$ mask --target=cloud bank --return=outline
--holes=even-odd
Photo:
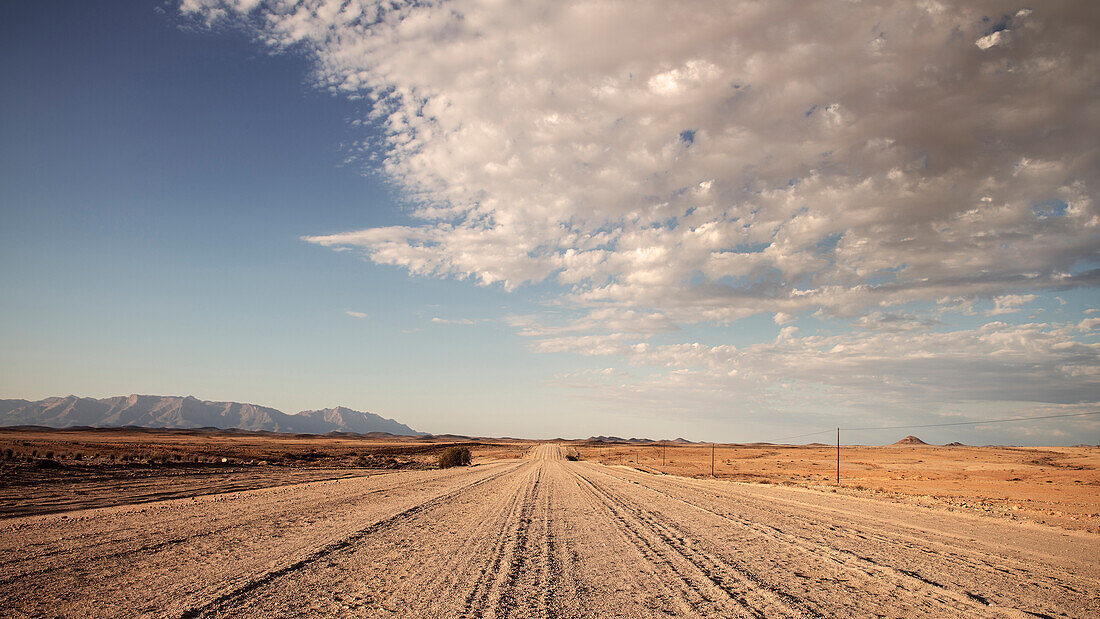
[[[1064,370],[1098,394],[1095,344],[1079,343],[1064,326],[997,325],[951,334],[936,333],[933,314],[904,319],[906,305],[997,298],[991,316],[1021,312],[1039,293],[1095,287],[1100,279],[1100,211],[1094,198],[1100,173],[1099,11],[1087,3],[949,2],[539,2],[509,3],[465,1],[413,3],[183,0],[182,11],[206,22],[241,24],[271,50],[304,52],[314,59],[315,85],[371,101],[370,123],[382,136],[360,154],[401,188],[410,205],[411,224],[304,237],[321,246],[361,252],[375,263],[398,266],[416,275],[461,278],[510,289],[543,280],[560,284],[558,303],[575,311],[574,322],[550,328],[529,316],[514,321],[536,350],[607,354],[693,373],[758,374],[846,386],[834,367],[897,361],[921,391],[949,375],[905,360],[1028,354],[1055,379]],[[647,338],[691,324],[725,324],[760,313],[771,313],[782,334],[773,348],[727,355],[720,346],[685,358],[679,346],[639,349]],[[850,336],[785,338],[796,315],[855,318]],[[1020,352],[1007,344],[1036,336],[1050,345]],[[1065,401],[1040,388],[1023,400]],[[749,389],[737,378],[716,384],[719,389]],[[900,337],[889,321],[923,335]]]

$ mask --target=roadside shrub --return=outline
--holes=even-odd
[[[471,455],[469,449],[465,447],[449,447],[442,452],[439,457],[439,468],[449,468],[457,466],[468,466],[471,462]]]
[[[569,461],[579,461],[580,459],[578,455],[574,454],[567,454],[565,458]]]
[[[5,460],[9,460],[13,459],[14,455],[13,449],[9,448],[5,448],[3,452],[3,456]]]
[[[45,458],[48,459],[52,460],[54,457],[54,452],[52,451],[47,451],[45,454]]]

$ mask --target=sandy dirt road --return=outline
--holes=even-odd
[[[525,459],[442,471],[405,471],[385,475],[311,482],[198,497],[0,520],[0,602],[4,615],[147,616],[334,616],[573,617],[728,616],[732,617],[837,616],[1096,616],[1100,601],[1100,538],[1092,534],[795,488],[750,485],[653,475],[625,468],[566,461],[559,445],[539,445]]]

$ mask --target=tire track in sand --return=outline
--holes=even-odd
[[[918,569],[895,565],[900,561],[897,552],[918,547],[911,536],[899,534],[891,536],[880,535],[866,530],[845,529],[791,510],[781,511],[773,505],[749,505],[742,501],[733,503],[732,489],[724,495],[700,480],[638,476],[619,471],[601,470],[599,473],[643,488],[706,514],[720,518],[756,534],[756,539],[772,543],[766,552],[776,560],[802,566],[799,573],[824,573],[837,570],[847,571],[846,586],[851,587],[853,582],[871,580],[859,588],[865,594],[858,601],[862,610],[868,610],[875,597],[880,598],[883,611],[896,607],[899,599],[919,599],[923,612],[993,616],[1025,614],[1039,616],[1045,613],[1018,607],[1026,603],[1020,598],[1034,598],[1038,593],[1024,588],[1021,595],[1000,595],[997,591],[1011,591],[1040,577],[1043,590],[1057,587],[1078,595],[1082,593],[1051,574],[1029,574],[989,591],[974,585],[991,577],[991,563],[980,556],[962,554],[964,546],[952,546],[930,539],[919,545],[922,555],[933,555],[939,563],[937,571],[970,583],[966,586],[947,583],[920,573]],[[863,551],[838,541],[865,541]],[[891,548],[891,557],[880,556],[882,548]],[[748,512],[744,515],[735,512],[734,507]],[[684,491],[689,484],[693,492]]]
[[[204,603],[187,609],[180,615],[182,619],[200,617],[219,610],[254,591],[276,580],[294,573],[331,554],[353,546],[373,534],[388,527],[392,526],[438,504],[444,504],[449,500],[473,488],[490,482],[508,473],[510,470],[504,470],[462,486],[456,489],[428,499],[404,510],[375,522],[310,552],[303,557],[286,566],[268,571],[251,578],[244,583]]]
[[[297,613],[319,615],[350,613],[371,616],[529,617],[577,616],[581,612],[577,604],[561,597],[575,598],[576,586],[567,573],[575,569],[554,528],[563,524],[553,517],[552,507],[562,496],[550,487],[563,479],[550,468],[552,461],[533,460],[447,503],[434,504],[372,537],[369,544],[357,544],[334,553],[310,569],[249,592],[233,612],[262,615]]]
[[[513,605],[512,590],[518,575],[526,560],[524,553],[528,543],[531,515],[534,508],[534,497],[538,491],[542,471],[539,464],[527,464],[533,469],[524,479],[524,492],[513,494],[512,513],[505,521],[506,525],[499,530],[499,535],[489,555],[491,559],[488,565],[484,567],[464,600],[463,607],[463,616],[481,616],[487,608],[496,608],[500,605]],[[496,604],[488,604],[491,597],[495,598]],[[501,569],[506,564],[508,569]]]
[[[750,574],[737,571],[703,551],[684,543],[682,535],[670,534],[669,529],[661,526],[648,514],[646,509],[638,507],[613,494],[574,468],[573,473],[582,484],[604,507],[645,558],[656,566],[666,568],[675,574],[685,600],[693,611],[705,616],[778,617],[821,617],[825,616],[793,597],[781,591],[769,588]]]

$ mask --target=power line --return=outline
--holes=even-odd
[[[825,430],[798,435],[779,438],[768,441],[763,441],[761,442],[776,443],[783,441],[813,436],[829,433],[833,432],[834,429]]]
[[[1057,418],[1076,417],[1094,415],[1100,414],[1100,410],[1092,412],[1050,415],[1021,418],[1010,418],[980,421],[951,422],[932,424],[907,425],[876,427],[850,428],[840,428],[846,431],[860,431],[879,430],[902,429],[954,426],[969,425],[983,425],[987,424],[1037,420]]]

